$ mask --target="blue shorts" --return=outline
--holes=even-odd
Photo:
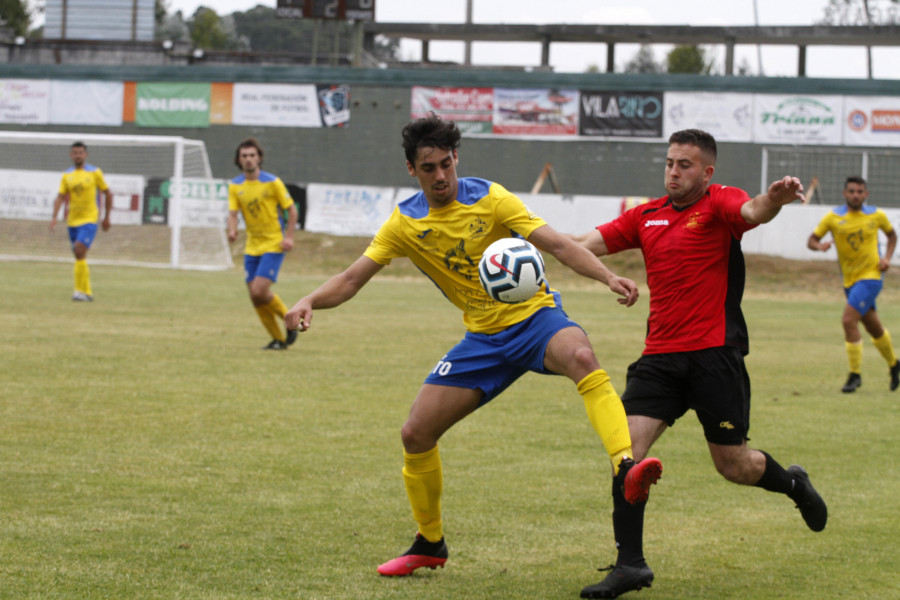
[[[864,280],[859,280],[850,287],[844,289],[847,299],[848,305],[855,309],[862,317],[870,310],[876,310],[876,306],[875,301],[882,288],[883,283],[882,280],[876,280],[866,279]]]
[[[559,331],[567,327],[580,327],[567,316],[561,307],[545,307],[527,319],[497,333],[489,334],[467,332],[464,338],[440,360],[425,380],[427,384],[441,385],[481,390],[485,393],[478,406],[484,405],[498,395],[528,370],[544,374],[555,374],[544,369],[545,350],[550,339]]]
[[[88,248],[90,248],[98,230],[98,225],[95,223],[90,223],[68,228],[68,233],[72,247],[77,242],[79,242]]]
[[[256,277],[263,277],[271,280],[273,283],[277,281],[277,277],[284,259],[284,253],[267,253],[260,256],[245,255],[244,263],[245,271],[245,279],[246,283],[250,282]]]

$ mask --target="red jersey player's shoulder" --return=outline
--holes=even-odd
[[[730,199],[734,198],[741,199],[749,199],[749,196],[747,192],[739,188],[725,185],[715,184],[710,184],[707,191],[711,198],[719,198]]]

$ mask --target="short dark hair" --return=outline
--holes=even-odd
[[[717,145],[714,137],[709,133],[699,129],[687,129],[673,133],[668,140],[670,144],[680,144],[692,145],[707,153],[714,164],[717,157]]]
[[[866,187],[866,180],[860,176],[848,176],[845,181],[844,188],[846,189],[847,185],[852,183],[861,185]]]
[[[425,147],[434,147],[450,151],[455,150],[460,146],[461,132],[453,121],[441,119],[432,112],[429,116],[411,121],[402,129],[402,145],[407,160],[414,165],[418,149]]]
[[[241,149],[251,147],[256,149],[260,158],[259,165],[262,165],[263,159],[263,151],[259,143],[256,139],[251,137],[246,139],[240,143],[236,150],[234,161],[235,164],[240,170],[241,164],[239,160]]]
[[[79,141],[76,141],[71,145],[71,149],[78,148],[82,148],[86,151],[87,151],[87,147],[83,142]]]

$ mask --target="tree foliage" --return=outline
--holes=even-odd
[[[25,36],[28,34],[31,21],[31,14],[25,0],[0,0],[0,19],[8,25],[13,31],[16,36]]]
[[[712,58],[708,59],[706,50],[696,45],[679,45],[674,48],[667,54],[667,73],[692,74],[702,74],[707,75],[711,73],[714,65]]]
[[[629,73],[661,73],[665,71],[664,66],[656,61],[654,55],[652,47],[646,44],[642,44],[639,50],[625,66],[622,72]]]

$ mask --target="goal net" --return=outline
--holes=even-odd
[[[0,260],[71,260],[72,255],[65,221],[66,203],[60,211],[56,228],[51,233],[49,225],[63,172],[73,166],[69,154],[71,144],[79,140],[87,146],[88,162],[100,168],[113,195],[110,230],[98,232],[89,254],[91,263],[198,269],[225,269],[234,265],[225,233],[227,210],[227,182],[213,179],[204,142],[179,137],[0,131]]]

